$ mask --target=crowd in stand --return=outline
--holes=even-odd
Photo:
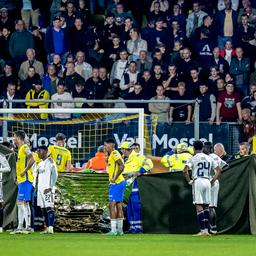
[[[68,108],[79,107],[86,108],[115,107],[144,108],[146,113],[158,116],[158,122],[167,123],[183,120],[186,125],[193,121],[193,106],[189,104],[158,103],[114,104],[85,103],[77,102],[81,99],[118,99],[147,100],[154,99],[191,100],[197,98],[201,100],[200,121],[219,124],[224,121],[231,122],[243,122],[242,109],[248,109],[250,116],[256,114],[256,0],[228,0],[202,1],[178,0],[174,1],[160,0],[123,1],[119,0],[100,1],[70,0],[54,0],[40,1],[32,0],[8,1],[0,0],[0,95],[5,99],[50,99],[62,101],[74,100],[71,102],[57,102],[52,104],[35,102],[24,103],[27,108]],[[69,114],[55,115],[54,118],[70,118]],[[19,107],[23,104],[13,103],[7,107]],[[41,113],[40,118],[46,119],[50,116]]]

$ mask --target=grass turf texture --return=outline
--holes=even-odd
[[[2,233],[0,237],[1,255],[17,255],[21,256],[26,255],[45,255],[78,256],[82,255],[103,256],[110,256],[119,255],[124,256],[129,255],[133,256],[137,255],[141,256],[158,255],[192,256],[205,255],[209,256],[214,255],[219,255],[223,256],[227,255],[236,256],[255,255],[256,247],[256,236],[248,235],[222,235],[211,237],[194,237],[190,235],[153,235],[149,234],[137,235],[127,235],[115,237],[111,237],[98,234],[55,233],[54,235],[41,235],[38,233],[27,235],[11,235],[7,233]]]

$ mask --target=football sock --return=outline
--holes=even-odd
[[[55,215],[54,210],[50,210],[47,212],[48,218],[48,228],[50,226],[54,226]]]
[[[3,227],[3,208],[0,208],[0,227]]]
[[[119,232],[123,232],[123,218],[118,218],[117,221],[117,231]]]
[[[26,226],[26,228],[29,228],[31,223],[31,212],[30,208],[29,203],[25,203],[24,208],[24,214]]]
[[[197,216],[200,228],[201,231],[205,230],[204,214],[204,211],[199,211],[201,212],[197,212]]]
[[[45,223],[47,227],[49,226],[48,219],[48,214],[46,209],[45,208],[41,211],[43,211],[44,219],[45,219]]]
[[[204,219],[205,229],[207,229],[208,231],[209,227],[209,208],[205,208],[204,211]]]
[[[23,228],[24,216],[24,205],[23,203],[19,203],[17,204],[18,210],[18,229],[22,229]]]
[[[210,223],[210,229],[213,231],[217,231],[216,218],[216,212],[214,207],[210,207],[209,209],[210,217],[209,221]]]
[[[111,219],[111,231],[114,233],[118,232],[117,231],[117,219]]]
[[[35,214],[35,208],[32,202],[31,204],[29,204],[30,209],[31,213],[31,221],[30,225],[33,230],[34,228]]]

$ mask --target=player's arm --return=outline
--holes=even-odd
[[[34,156],[33,156],[32,152],[28,149],[26,150],[27,158],[28,158],[27,165],[23,172],[21,173],[21,177],[25,176],[29,169],[31,169],[35,162]]]
[[[214,183],[219,177],[221,173],[221,169],[222,170],[218,165],[214,170],[215,170],[215,174],[212,179],[211,182],[211,184],[215,184]]]
[[[71,154],[69,150],[68,155],[68,159],[67,159],[65,171],[68,172],[70,172],[72,168],[71,158]]]
[[[194,181],[190,179],[189,172],[190,167],[187,165],[185,165],[183,172],[184,177],[189,185],[191,185],[193,182]]]
[[[117,163],[119,167],[118,168],[117,174],[111,179],[111,182],[115,183],[116,179],[120,176],[124,169],[124,164],[122,160],[123,159],[117,159],[116,162]]]
[[[3,173],[10,172],[11,170],[9,163],[5,156],[0,154],[0,172]]]

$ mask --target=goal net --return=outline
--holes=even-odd
[[[61,112],[64,110],[48,109],[3,109],[0,111],[6,115],[2,118],[2,140],[11,141],[13,132],[18,130],[22,130],[26,133],[30,140],[33,151],[39,146],[44,145],[48,146],[55,143],[55,137],[57,133],[63,133],[66,137],[66,146],[71,152],[73,166],[80,167],[97,152],[97,148],[108,138],[113,138],[118,146],[124,141],[128,140],[132,142],[138,142],[144,149],[145,154],[151,154],[151,140],[153,131],[153,127],[150,116],[144,116],[143,109],[64,109],[65,113],[70,113],[73,117],[68,120],[39,120],[40,114],[44,112],[51,113]]]

